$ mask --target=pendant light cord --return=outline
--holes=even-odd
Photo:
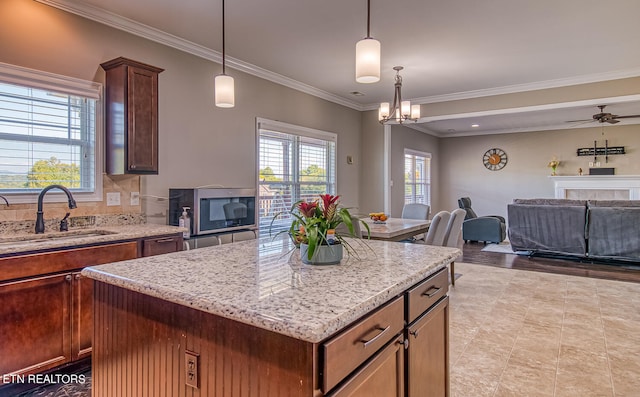
[[[368,39],[371,38],[370,33],[370,0],[367,0],[367,34],[366,38]]]
[[[226,74],[225,55],[225,0],[222,0],[222,74],[224,75]]]

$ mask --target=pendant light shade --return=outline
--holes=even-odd
[[[232,108],[235,104],[234,81],[233,77],[225,74],[220,74],[215,77],[215,103],[217,107],[228,108]]]
[[[234,81],[233,77],[226,75],[226,62],[225,39],[225,0],[222,0],[222,73],[216,76],[214,81],[215,101],[215,106],[223,108],[232,108],[235,104],[235,98]]]
[[[367,0],[367,34],[365,38],[359,41],[356,45],[356,81],[360,83],[374,83],[380,81],[380,69],[381,47],[380,42],[370,36],[370,0]]]
[[[356,81],[360,83],[374,83],[380,81],[380,58],[381,46],[378,40],[371,38],[366,38],[359,41],[356,45]]]

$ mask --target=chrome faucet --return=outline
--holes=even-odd
[[[5,202],[7,207],[9,207],[9,203],[8,201],[4,196],[0,195],[0,199],[1,197]]]
[[[43,199],[45,194],[50,190],[54,188],[57,188],[61,190],[67,195],[68,199],[68,205],[69,209],[73,209],[77,207],[74,199],[70,191],[65,187],[61,185],[49,185],[43,189],[40,193],[38,198],[37,209],[37,215],[35,227],[35,233],[38,234],[44,233],[45,229],[44,223],[43,208]]]

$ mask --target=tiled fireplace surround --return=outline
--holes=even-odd
[[[590,200],[640,200],[640,176],[632,175],[587,175],[583,176],[550,176],[554,183],[555,193],[555,198],[567,199]]]

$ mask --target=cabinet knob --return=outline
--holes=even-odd
[[[65,275],[65,279],[66,281],[70,281],[72,280],[72,276],[71,275],[67,275],[66,277]]]
[[[80,274],[76,274],[75,277],[76,280],[78,280],[82,277],[81,276]]]
[[[136,169],[136,165],[135,164],[131,164],[130,167],[130,169]]]

